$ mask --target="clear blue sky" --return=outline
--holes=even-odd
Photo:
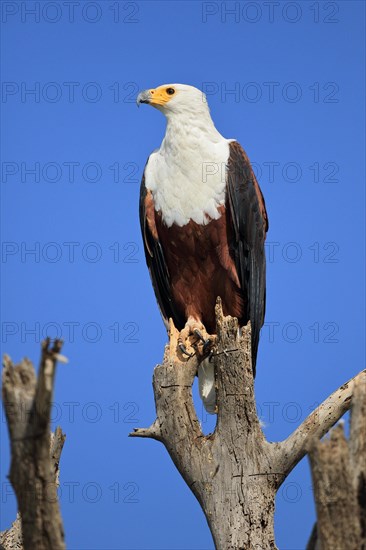
[[[67,434],[61,465],[61,503],[68,549],[201,550],[214,548],[204,516],[160,443],[126,437],[133,427],[149,425],[155,418],[151,383],[153,367],[161,360],[166,337],[144,262],[138,219],[139,183],[148,154],[161,143],[165,124],[162,114],[144,105],[138,110],[134,102],[138,90],[173,81],[206,88],[214,122],[224,136],[239,139],[254,164],[267,204],[269,216],[266,326],[262,332],[257,368],[256,395],[268,438],[275,441],[287,436],[319,402],[363,367],[364,309],[364,2],[83,2],[74,3],[2,1],[2,235],[2,347],[15,361],[26,355],[38,363],[40,337],[62,335],[69,363],[58,368],[53,418]],[[287,480],[277,497],[275,534],[282,550],[304,550],[313,522],[314,510],[307,460],[303,461]],[[6,477],[9,465],[7,428],[1,416],[2,529],[15,518],[15,502]],[[214,425],[198,408],[206,432]]]

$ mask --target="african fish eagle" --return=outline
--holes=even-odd
[[[190,336],[194,335],[203,342],[203,349],[207,350],[213,340],[209,335],[215,333],[215,305],[217,297],[221,297],[224,314],[237,317],[241,327],[251,320],[252,338],[252,365],[255,372],[259,333],[264,321],[265,305],[265,259],[264,244],[268,223],[264,199],[248,158],[239,143],[233,139],[226,139],[215,129],[204,93],[192,86],[179,84],[169,84],[142,91],[137,98],[137,104],[146,103],[160,110],[167,119],[166,133],[160,147],[149,156],[143,174],[140,197],[140,219],[146,259],[157,300],[166,326],[171,318],[180,332],[179,346],[183,354],[188,354],[186,344]],[[201,362],[198,373],[200,393],[207,411],[214,414],[216,402],[213,366],[206,360]]]

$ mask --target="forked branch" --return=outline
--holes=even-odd
[[[149,437],[163,442],[180,473],[199,501],[208,521],[216,547],[220,549],[275,549],[273,522],[275,494],[291,470],[308,451],[312,442],[322,437],[350,407],[355,384],[366,376],[364,371],[337,390],[317,408],[287,440],[277,443],[268,442],[265,438],[257,415],[251,361],[251,334],[250,325],[239,330],[237,320],[223,315],[220,299],[216,307],[217,337],[216,352],[212,359],[215,371],[217,402],[217,423],[214,433],[205,436],[202,432],[192,400],[192,387],[198,366],[198,359],[194,357],[185,362],[177,350],[178,332],[171,322],[169,343],[166,347],[163,363],[155,368],[153,382],[157,418],[151,427],[146,429],[137,429],[129,435],[136,437]]]

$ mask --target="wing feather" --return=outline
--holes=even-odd
[[[241,322],[245,325],[250,319],[252,332],[252,362],[255,375],[255,370],[260,330],[264,322],[266,293],[266,265],[264,245],[268,222],[264,199],[247,156],[239,143],[231,141],[227,175],[227,213],[231,222],[234,237],[231,241],[230,248],[234,259],[240,282],[244,303],[245,314]]]
[[[143,240],[146,260],[155,294],[165,325],[168,327],[169,318],[172,318],[176,327],[182,328],[185,322],[175,306],[172,294],[170,274],[165,260],[163,250],[156,227],[155,220],[155,211],[153,198],[151,192],[146,189],[144,173],[141,181],[139,210],[141,229]]]

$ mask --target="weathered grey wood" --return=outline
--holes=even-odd
[[[23,550],[23,542],[22,533],[21,520],[18,512],[16,518],[9,529],[4,531],[0,532],[0,550]]]
[[[287,476],[293,468],[307,453],[312,446],[315,440],[322,438],[344,413],[348,411],[351,405],[354,388],[357,380],[366,381],[366,370],[361,372],[358,376],[350,380],[344,384],[334,392],[315,410],[308,416],[305,420],[285,441],[280,444],[281,450],[281,458],[286,457],[283,467]]]
[[[349,442],[351,479],[357,501],[358,511],[361,533],[361,546],[362,550],[366,550],[366,378],[357,381],[355,385],[354,394],[351,411],[350,434]]]
[[[3,383],[3,399],[9,431],[11,448],[11,458],[10,479],[16,495],[21,519],[22,542],[25,550],[61,550],[65,548],[63,527],[57,497],[58,475],[58,465],[65,437],[60,428],[50,438],[50,415],[56,366],[57,360],[65,359],[59,354],[63,343],[57,340],[50,349],[50,341],[46,340],[42,345],[42,356],[37,380],[33,365],[27,358],[14,367],[9,357],[4,356]],[[9,531],[7,537],[9,544],[19,544],[19,516],[12,528],[15,542],[10,540]],[[10,549],[18,546],[9,546]]]
[[[307,548],[311,550],[311,540],[316,538],[318,550],[331,550],[338,548],[345,550],[366,550],[366,544],[366,409],[366,383],[364,378],[358,378],[354,384],[351,412],[350,437],[348,441],[345,436],[343,424],[339,424],[330,432],[330,436],[320,441],[315,441],[309,451],[309,455],[317,514],[317,524]]]
[[[236,549],[251,550],[276,549],[273,523],[275,494],[290,471],[307,452],[310,441],[323,435],[350,406],[355,379],[344,385],[310,415],[291,437],[281,443],[269,443],[264,437],[257,414],[254,393],[254,384],[251,364],[250,325],[239,331],[236,319],[223,316],[220,300],[216,308],[217,331],[216,355],[212,358],[215,369],[218,409],[216,430],[206,437],[202,432],[192,400],[192,386],[198,367],[198,360],[195,356],[185,362],[177,353],[177,343],[178,333],[171,322],[169,343],[166,348],[163,363],[155,368],[153,381],[157,418],[151,427],[146,429],[136,429],[130,436],[155,438],[163,443],[180,473],[197,498],[206,516],[216,546],[219,550]],[[364,377],[366,373],[360,373],[357,377]]]
[[[0,550],[23,550],[24,546],[23,545],[22,531],[21,518],[18,512],[16,519],[8,530],[0,532]],[[50,454],[52,470],[54,474],[53,478],[57,488],[59,485],[59,463],[61,454],[66,437],[59,426],[54,432],[51,432],[50,439]]]
[[[321,550],[320,547],[317,531],[317,523],[315,522],[307,545],[305,550]]]
[[[360,527],[357,513],[356,500],[353,488],[349,483],[351,474],[350,470],[349,451],[342,425],[339,425],[330,432],[330,437],[321,442],[317,442],[309,454],[317,513],[317,535],[321,549],[343,548],[341,550],[360,550]]]

